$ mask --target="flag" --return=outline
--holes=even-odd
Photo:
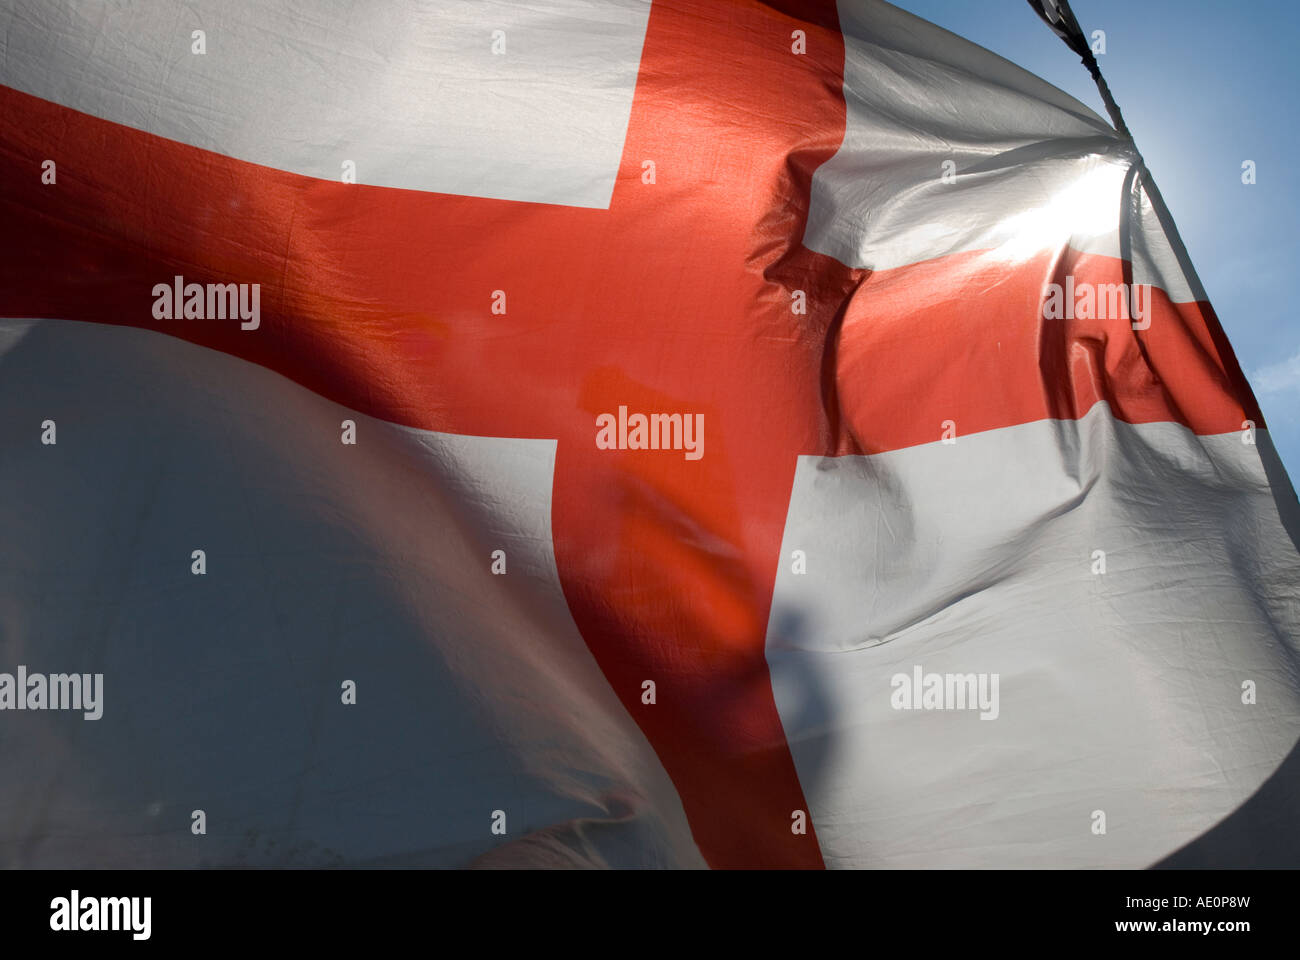
[[[558,0],[544,5],[437,2],[314,6],[283,0],[158,0],[150,5],[13,0],[0,9],[0,536],[0,756],[0,861],[9,866],[1124,867],[1300,863],[1295,806],[1300,710],[1300,509],[1236,359],[1149,186],[1133,144],[1086,106],[1004,59],[886,3]]]

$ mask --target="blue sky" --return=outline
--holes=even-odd
[[[1290,286],[1300,266],[1300,186],[1291,165],[1300,155],[1300,133],[1294,99],[1300,87],[1300,58],[1295,52],[1300,6],[1295,0],[1262,0],[1247,4],[1213,0],[1071,0],[1085,34],[1104,29],[1108,50],[1098,60],[1132,133],[1173,214],[1211,300],[1260,401],[1271,433],[1294,484],[1300,481],[1300,319],[1291,303]],[[895,4],[963,36],[1028,69],[1106,115],[1095,86],[1079,59],[1044,25],[1024,0],[892,0]],[[1257,184],[1245,187],[1241,181],[1242,160],[1256,161]]]

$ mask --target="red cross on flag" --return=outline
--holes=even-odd
[[[7,866],[369,865],[923,867],[1249,865],[1300,853],[1295,807],[1300,710],[1300,510],[1246,381],[1128,140],[1080,102],[1005,60],[882,1],[595,0],[484,4],[467,0],[315,5],[286,0],[159,0],[146,4],[13,0],[0,9],[0,620],[0,757],[0,864]]]

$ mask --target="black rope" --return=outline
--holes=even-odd
[[[1046,24],[1078,55],[1097,85],[1109,115],[1117,131],[1130,142],[1133,138],[1123,118],[1122,113],[1101,73],[1097,60],[1067,0],[1028,0],[1029,4]]]
[[[1133,138],[1125,122],[1120,108],[1114,98],[1105,79],[1101,73],[1097,60],[1089,47],[1087,55],[1082,58],[1083,63],[1088,69],[1098,88],[1111,119],[1117,131],[1131,142]]]

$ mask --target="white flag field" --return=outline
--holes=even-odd
[[[1300,509],[1255,399],[1132,139],[1080,102],[1001,57],[884,2],[633,0],[306,2],[299,0],[0,0],[0,860],[2,867],[400,866],[806,868],[1300,866]]]

